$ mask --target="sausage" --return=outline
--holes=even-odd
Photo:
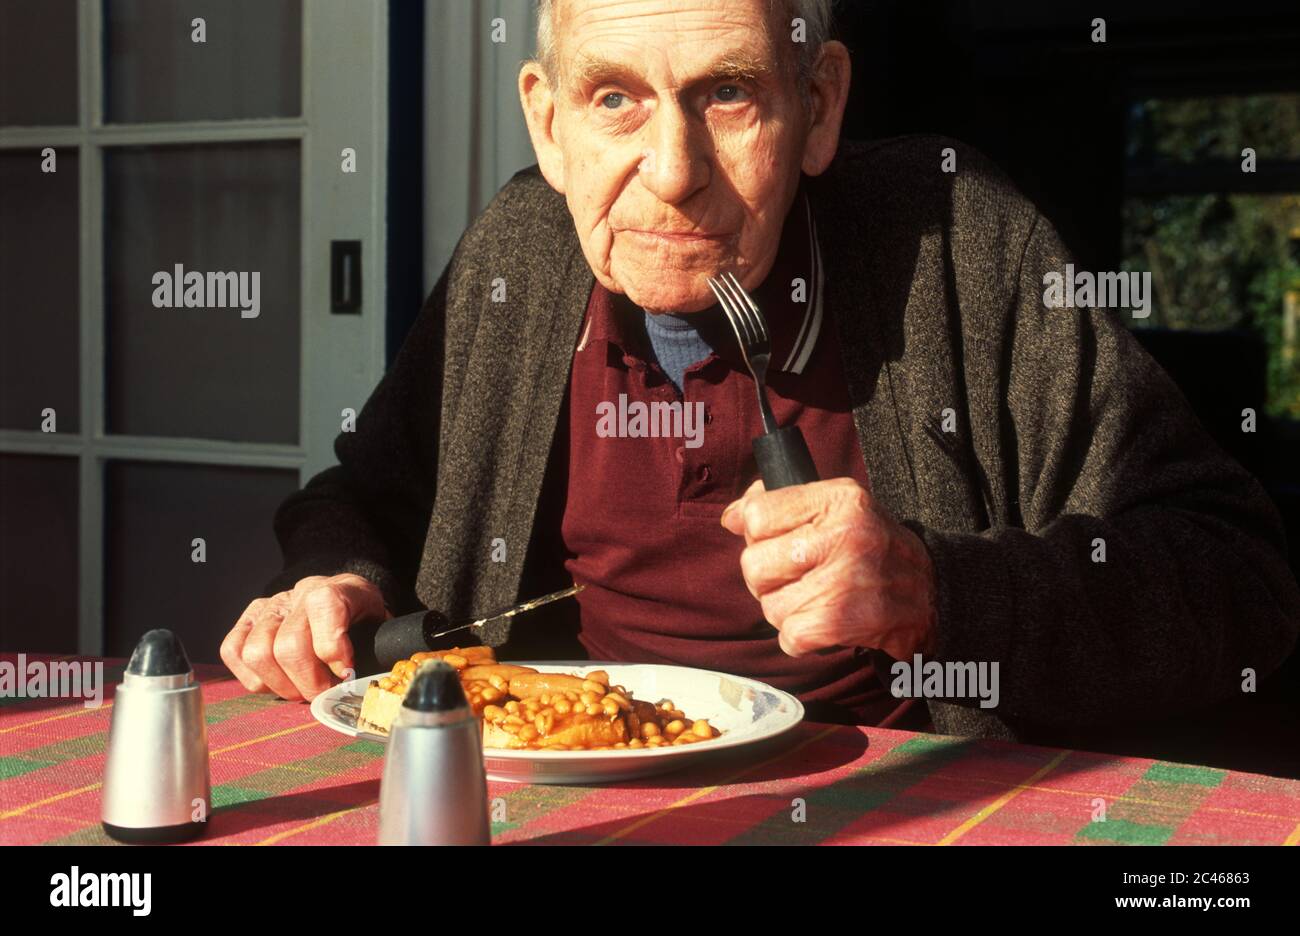
[[[496,662],[494,648],[487,646],[471,646],[463,648],[455,648],[449,652],[454,653],[466,658],[473,664],[487,664]]]
[[[514,664],[494,663],[488,664],[471,665],[460,672],[462,682],[467,683],[474,680],[480,680],[487,681],[491,675],[497,675],[508,681],[517,675],[538,673],[534,668]]]
[[[511,677],[509,684],[509,694],[520,699],[532,698],[545,694],[569,692],[582,693],[584,678],[564,674],[550,673],[534,673]]]

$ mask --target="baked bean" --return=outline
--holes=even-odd
[[[391,672],[375,683],[386,691],[405,694],[420,663],[434,658],[458,669],[467,701],[485,722],[512,736],[506,746],[539,750],[646,750],[697,743],[721,735],[706,719],[691,719],[669,698],[653,704],[638,700],[622,685],[611,686],[608,672],[599,669],[581,677],[554,673],[540,673],[530,667],[496,663],[491,648],[455,648],[450,651],[427,651],[395,663]],[[604,733],[592,736],[590,745],[549,743],[551,737],[560,737],[561,719],[564,731],[572,727]],[[573,722],[574,717],[608,720],[587,725]],[[611,728],[617,733],[612,739],[607,735]]]

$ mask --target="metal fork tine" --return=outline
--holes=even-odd
[[[766,324],[760,311],[732,273],[709,277],[708,282],[736,336],[742,356],[755,381],[764,431],[769,434],[776,431],[778,427],[767,398],[765,381],[771,350]]]
[[[707,282],[717,298],[722,309],[737,339],[744,357],[748,361],[747,349],[748,345],[734,310],[732,299],[725,291],[722,282],[714,277],[710,277]]]
[[[732,280],[723,275],[722,280],[723,288],[731,298],[731,308],[746,336],[740,340],[747,347],[752,349],[759,340],[759,336],[754,327],[754,322],[750,320],[748,311],[745,307],[745,301],[737,290]]]
[[[740,284],[737,279],[735,283],[737,290],[740,294],[749,310],[763,341],[766,342],[770,339],[765,319],[758,307],[750,295]]]
[[[758,341],[766,344],[769,340],[765,320],[750,296],[743,288],[733,273],[727,273],[728,277],[735,293],[741,300],[742,309],[747,313],[747,318]]]

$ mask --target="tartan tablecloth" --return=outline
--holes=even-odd
[[[686,770],[615,786],[549,786],[492,782],[494,843],[635,844],[1297,844],[1300,840],[1300,781],[1142,759],[889,730],[804,723],[788,736],[753,751],[724,752]],[[367,844],[375,842],[383,745],[342,735],[315,723],[306,705],[248,693],[222,667],[200,666],[209,732],[213,800],[209,828],[199,844]],[[99,825],[100,790],[111,711],[112,686],[120,681],[125,661],[104,661],[104,704],[86,709],[80,699],[0,698],[0,844],[111,844]],[[82,660],[88,658],[27,655],[27,660]],[[0,660],[17,664],[17,654],[0,654]]]

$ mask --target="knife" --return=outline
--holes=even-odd
[[[362,622],[350,628],[349,634],[354,650],[354,662],[357,674],[377,673],[389,670],[400,660],[407,659],[415,653],[432,649],[434,641],[461,631],[480,629],[488,624],[502,621],[581,592],[585,586],[576,584],[562,590],[494,611],[466,624],[450,627],[447,616],[436,610],[427,610],[379,621]]]
[[[583,590],[585,586],[575,585],[517,605],[501,609],[467,624],[440,631],[429,636],[431,640],[445,636],[459,631],[477,627],[481,627],[491,623],[508,619],[514,616],[567,597],[574,596]]]

